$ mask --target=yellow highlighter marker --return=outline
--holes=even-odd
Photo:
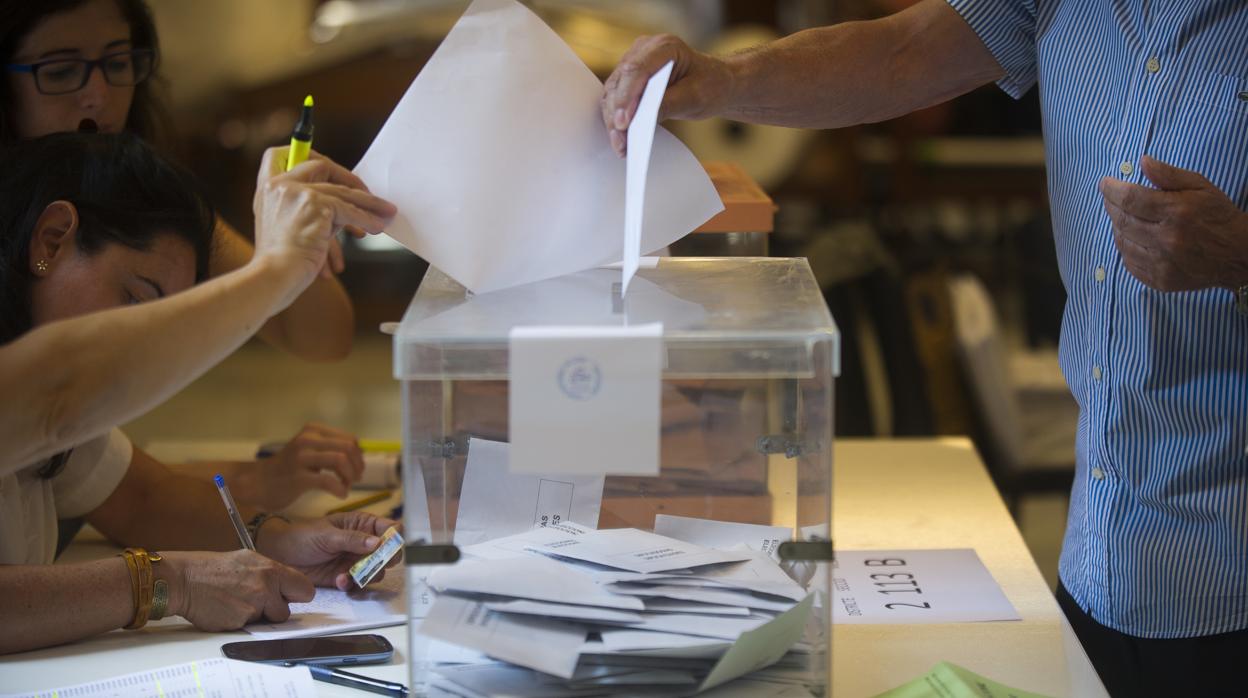
[[[307,95],[304,101],[301,116],[292,133],[286,169],[288,171],[305,161],[308,157],[311,147],[313,136],[313,96]]]
[[[402,442],[395,440],[368,439],[358,439],[358,444],[361,450],[365,452],[402,452]]]

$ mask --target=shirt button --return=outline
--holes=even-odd
[[[1101,380],[1102,376],[1102,368],[1098,365],[1093,365],[1091,372],[1092,376],[1095,380]]]
[[[1146,68],[1148,72],[1154,74],[1159,72],[1161,66],[1159,60],[1155,57],[1150,57],[1146,63]]]
[[[1128,161],[1124,161],[1120,166],[1120,171],[1124,176],[1129,176],[1133,173],[1134,169],[1132,163]]]
[[[1094,467],[1091,472],[1092,476],[1097,480],[1102,480],[1105,478],[1105,474],[1103,470],[1098,467]]]
[[[1103,266],[1099,266],[1094,270],[1094,275],[1095,281],[1099,283],[1104,281],[1106,277],[1106,272]]]

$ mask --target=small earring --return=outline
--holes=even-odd
[[[49,265],[47,260],[41,259],[36,263],[35,267],[38,272],[43,273],[48,271]]]

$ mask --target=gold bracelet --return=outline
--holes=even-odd
[[[152,563],[152,558],[143,548],[126,548],[122,554],[126,559],[131,575],[135,614],[130,624],[126,625],[124,629],[137,629],[143,627],[147,622],[152,608],[154,591]],[[161,559],[157,554],[156,559]]]
[[[138,564],[133,555],[127,550],[120,554],[126,563],[131,584],[132,607],[135,609],[136,617],[139,606],[139,591],[140,585]]]

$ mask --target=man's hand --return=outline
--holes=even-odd
[[[679,38],[669,35],[640,37],[635,41],[606,81],[600,103],[602,117],[614,149],[621,157],[626,154],[627,130],[634,116],[642,94],[649,79],[670,60],[675,62],[659,113],[659,120],[671,118],[692,119],[706,118],[720,113],[732,94],[734,78],[728,62],[693,50]]]
[[[1147,286],[1162,291],[1186,291],[1213,287],[1234,288],[1248,283],[1248,213],[1241,211],[1229,197],[1200,174],[1172,166],[1145,155],[1141,160],[1144,174],[1158,189],[1150,188],[1108,177],[1099,181],[1105,208],[1113,223],[1115,241],[1127,269]]]
[[[288,524],[280,520],[271,519],[258,532],[257,547],[260,552],[305,574],[318,586],[333,586],[346,592],[353,583],[347,571],[360,558],[376,549],[385,530],[398,522],[361,512],[345,512],[318,519]],[[386,567],[396,565],[402,556],[396,556]]]
[[[272,622],[282,622],[290,617],[288,603],[312,601],[315,593],[312,583],[301,573],[247,549],[224,553],[198,552],[163,552],[164,561],[156,566],[157,577],[166,579],[170,587],[169,607],[171,614],[184,617],[200,630],[217,632],[237,629],[262,617]]]

